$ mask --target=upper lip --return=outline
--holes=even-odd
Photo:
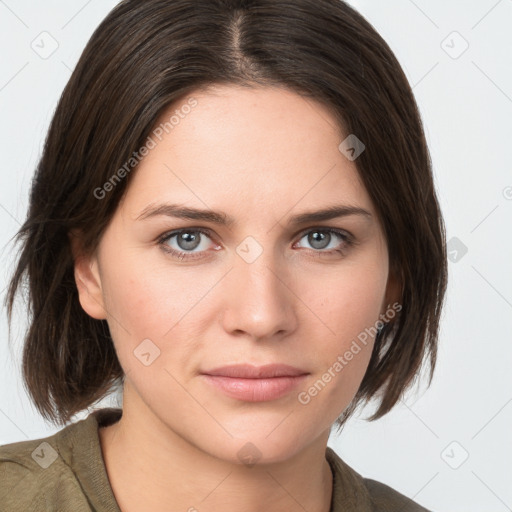
[[[237,365],[233,365],[225,366],[202,372],[202,373],[207,375],[244,378],[267,378],[289,376],[295,376],[304,375],[308,373],[292,366],[283,364],[269,364],[261,366],[255,366],[248,364],[241,364]]]

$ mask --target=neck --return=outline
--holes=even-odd
[[[260,464],[257,460],[251,465],[218,458],[185,439],[162,422],[144,405],[132,397],[127,399],[125,388],[122,417],[117,423],[99,429],[100,442],[107,472],[114,495],[122,512],[149,510],[156,512],[172,510],[181,510],[189,512],[209,511],[238,512],[242,510],[249,512],[295,512],[302,509],[311,512],[330,512],[333,478],[330,466],[325,456],[329,431],[289,458],[272,463]],[[146,407],[142,415],[140,407]]]

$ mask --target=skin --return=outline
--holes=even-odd
[[[82,308],[94,318],[107,320],[125,377],[122,420],[99,431],[107,472],[117,501],[124,512],[151,510],[278,512],[289,511],[329,512],[332,490],[332,473],[324,456],[331,427],[354,396],[367,369],[374,338],[305,406],[298,401],[297,394],[313,385],[350,346],[359,333],[376,322],[397,298],[398,285],[389,272],[388,249],[375,209],[357,174],[356,163],[347,159],[337,148],[344,137],[326,107],[283,88],[247,88],[220,86],[193,95],[199,104],[143,158],[95,253],[86,257],[75,248],[75,275]],[[228,397],[206,382],[199,371],[236,363],[264,364],[282,362],[309,372],[305,385],[281,398],[263,402],[247,402]],[[221,210],[236,219],[230,228],[205,221],[178,219],[163,215],[136,220],[147,206],[162,203],[175,203],[194,208]],[[287,218],[301,212],[321,209],[334,204],[350,204],[366,209],[372,216],[355,215],[290,227]],[[160,245],[157,238],[170,231],[185,228],[208,229],[211,235],[200,235],[200,246],[189,249],[175,237]],[[323,245],[306,236],[316,229],[342,229],[358,242],[350,247],[335,233]],[[161,354],[146,367],[133,353],[145,338],[157,346]],[[250,264],[236,252],[243,241],[253,236],[263,252]],[[237,454],[248,441],[256,446],[261,456],[253,467],[242,463]],[[164,246],[201,256],[191,261],[174,257],[163,250]],[[171,107],[161,118],[166,120],[185,100]],[[323,254],[330,249],[342,249],[342,253]]]

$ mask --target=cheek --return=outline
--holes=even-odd
[[[341,413],[356,393],[370,360],[383,299],[385,292],[386,275],[384,269],[378,266],[366,265],[341,269],[334,279],[332,271],[327,277],[318,276],[315,288],[309,286],[302,292],[307,299],[307,305],[318,319],[311,323],[310,339],[314,339],[316,344],[316,354],[319,359],[318,374],[308,383],[310,387],[305,390],[303,402],[329,403],[329,410]]]
[[[212,321],[209,315],[214,309],[211,305],[212,298],[209,294],[220,278],[212,272],[199,274],[193,267],[185,268],[172,268],[164,262],[149,262],[139,256],[134,255],[131,259],[126,257],[105,270],[106,279],[105,283],[104,294],[108,309],[110,330],[121,364],[128,374],[135,361],[133,355],[137,354],[142,343],[146,343],[148,347],[158,353],[157,366],[168,364],[173,365],[172,361],[187,358],[200,342],[202,332]],[[150,340],[154,345],[144,340]]]
[[[161,337],[179,321],[185,317],[214,284],[212,279],[204,279],[194,274],[193,269],[172,267],[160,257],[148,257],[142,253],[135,252],[115,261],[105,272],[106,278],[105,294],[109,313],[120,321],[135,336],[154,336]]]
[[[317,318],[328,346],[340,349],[367,328],[374,326],[379,318],[385,293],[385,288],[387,277],[386,269],[381,266],[368,264],[340,267],[339,271],[319,274],[313,279],[314,287],[310,280],[298,281],[302,286],[297,295],[306,298],[305,302]]]
[[[116,271],[110,273],[105,293],[108,311],[112,319],[112,323],[118,328],[122,326],[124,331],[124,336],[128,332],[135,338],[142,336],[146,337],[157,333],[156,327],[167,321],[174,316],[172,310],[168,310],[164,295],[162,283],[157,281],[153,276],[142,273],[122,272],[122,262]]]

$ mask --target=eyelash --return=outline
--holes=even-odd
[[[183,233],[199,233],[211,238],[211,233],[207,230],[199,228],[186,228],[165,233],[157,240],[163,251],[169,254],[173,257],[181,261],[185,260],[190,261],[205,257],[201,254],[205,251],[197,253],[189,253],[185,251],[176,251],[165,244],[172,238]],[[333,255],[337,253],[344,255],[345,251],[356,245],[357,243],[353,237],[345,232],[334,228],[324,228],[318,227],[316,228],[310,228],[300,233],[299,240],[309,233],[314,232],[318,232],[334,234],[340,237],[345,245],[343,249],[320,250],[310,249],[315,257],[321,257]]]

